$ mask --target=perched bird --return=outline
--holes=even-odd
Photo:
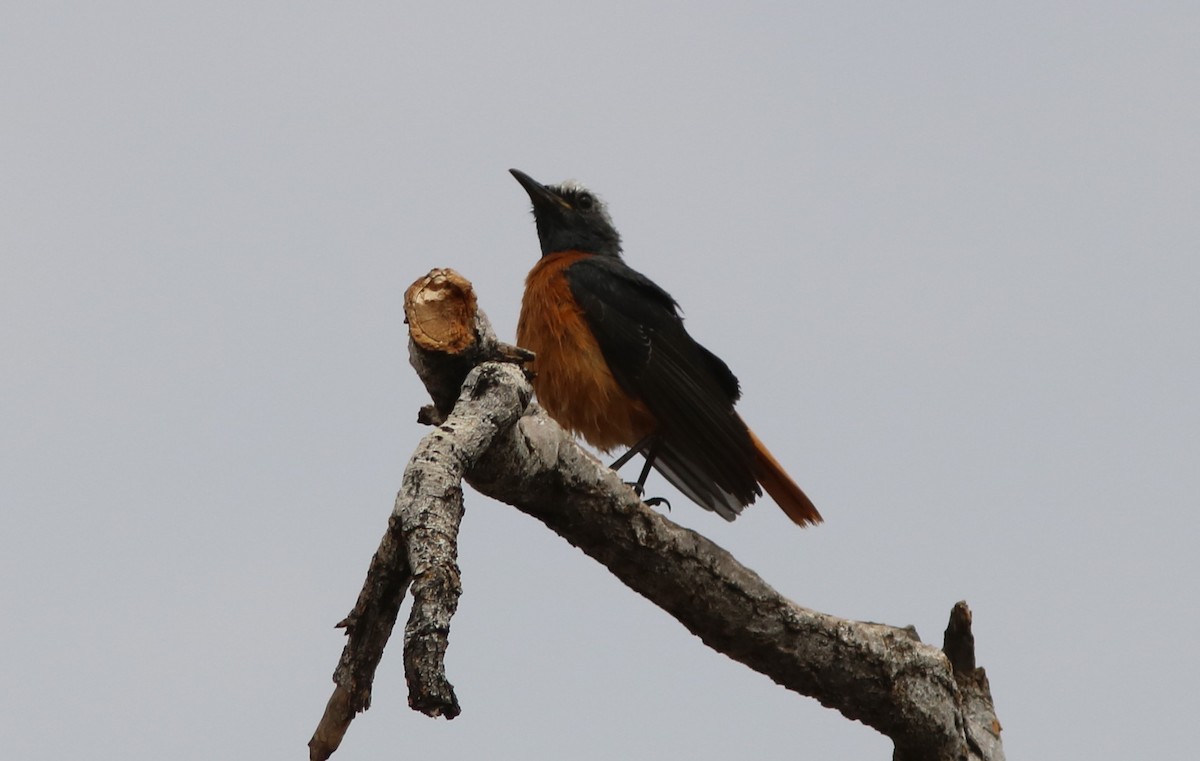
[[[535,352],[533,388],[542,406],[559,424],[605,452],[621,445],[632,448],[614,467],[640,451],[648,461],[635,488],[639,494],[651,464],[680,491],[701,506],[731,521],[765,489],[795,524],[815,524],[822,520],[816,508],[733,409],[741,390],[728,365],[689,336],[671,295],[623,261],[619,236],[602,201],[579,184],[543,185],[515,168],[510,172],[530,195],[542,256],[528,275],[517,330],[517,344]]]

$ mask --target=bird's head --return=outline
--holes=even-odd
[[[509,170],[530,196],[543,255],[569,250],[600,255],[620,257],[620,239],[604,204],[595,194],[576,182],[566,182],[555,185],[543,185],[518,169]]]

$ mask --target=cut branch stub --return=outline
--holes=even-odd
[[[439,424],[449,415],[469,372],[476,366],[488,360],[522,365],[534,357],[531,352],[499,341],[487,318],[478,308],[473,285],[453,269],[439,268],[418,279],[406,290],[404,307],[409,330],[409,351],[411,364],[425,383],[435,404],[432,410],[422,409],[417,420],[424,424]]]
[[[462,354],[478,339],[474,327],[477,303],[472,284],[453,269],[432,269],[427,275],[417,280],[406,290],[404,308],[411,338],[416,345],[425,350],[453,354]]]

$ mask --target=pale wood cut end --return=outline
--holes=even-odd
[[[474,323],[477,307],[476,297],[471,282],[452,269],[440,268],[433,270],[413,283],[405,293],[404,308],[411,339],[422,349],[450,354],[460,354],[476,342]]]

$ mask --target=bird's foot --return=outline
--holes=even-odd
[[[644,498],[644,490],[641,484],[630,482],[625,483],[632,488],[636,496],[647,506],[654,507],[661,505],[665,505],[666,509],[670,512],[671,508],[669,501],[665,498],[659,497]]]

